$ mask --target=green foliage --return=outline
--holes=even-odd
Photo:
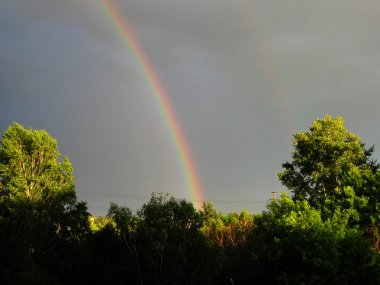
[[[137,214],[133,214],[129,209],[112,203],[106,218],[113,220],[100,230],[95,232],[91,247],[95,254],[93,266],[98,267],[96,281],[102,280],[102,283],[125,284],[126,282],[132,284],[212,284],[218,278],[219,268],[219,252],[200,231],[201,223],[201,217],[192,204],[184,200],[179,200],[164,194],[153,194],[149,202],[143,205]],[[108,261],[104,263],[98,263],[102,260]]]
[[[365,149],[364,144],[360,141],[360,137],[347,130],[344,126],[344,122],[343,118],[339,117],[334,118],[328,115],[325,118],[316,120],[312,125],[309,132],[299,132],[293,136],[293,142],[294,150],[292,153],[292,162],[288,162],[283,164],[284,171],[278,174],[280,181],[293,192],[294,199],[299,200],[307,199],[313,206],[320,207],[324,205],[328,199],[340,199],[345,186],[352,186],[346,183],[350,181],[347,176],[356,174],[361,179],[365,179],[378,168],[370,159],[373,149]]]
[[[144,277],[146,283],[167,284],[206,284],[211,282],[216,277],[215,274],[218,267],[218,262],[213,249],[199,230],[201,226],[201,217],[192,204],[184,200],[180,200],[161,194],[153,194],[149,202],[143,205],[141,209],[138,213],[139,223],[137,235],[138,235],[139,244],[144,246],[140,248],[140,253],[141,259],[145,264],[142,268],[143,272],[149,272],[149,276]],[[214,263],[213,267],[209,266]]]
[[[203,209],[201,212],[203,223],[201,230],[201,232],[215,244],[219,249],[222,256],[222,261],[223,267],[220,274],[221,276],[221,280],[230,284],[237,280],[240,274],[241,263],[244,263],[243,256],[244,245],[246,242],[254,226],[254,217],[245,210],[242,210],[240,214],[236,212],[228,214],[224,214],[219,211],[209,202],[205,202],[203,205]]]
[[[74,187],[74,177],[70,161],[65,157],[62,162],[57,161],[60,157],[55,140],[45,131],[26,129],[15,122],[3,135],[0,146],[0,175],[2,183],[0,191],[0,238],[2,242],[3,263],[1,267],[2,272],[1,276],[3,283],[34,284],[54,283],[59,280],[67,270],[73,272],[73,267],[67,268],[69,264],[74,266],[75,262],[65,260],[64,256],[68,257],[77,244],[83,241],[88,233],[88,215],[85,203],[77,202]],[[50,275],[45,274],[48,270]]]
[[[66,156],[61,163],[58,160],[60,156],[57,147],[57,143],[55,139],[51,138],[47,132],[43,130],[24,129],[21,125],[14,123],[4,134],[1,141],[0,154],[0,175],[4,189],[11,199],[22,198],[26,198],[29,200],[38,200],[46,198],[50,193],[60,191],[74,191],[74,178],[72,168]]]
[[[92,232],[95,233],[103,230],[104,228],[109,227],[115,227],[115,226],[111,218],[100,216],[97,217],[93,216],[89,216],[89,226]]]
[[[315,121],[308,132],[301,132],[293,136],[294,150],[291,163],[287,162],[278,177],[293,193],[292,199],[285,194],[269,203],[265,212],[254,216],[245,211],[223,214],[210,203],[205,203],[201,212],[197,211],[190,202],[172,197],[167,194],[153,194],[150,200],[135,214],[128,208],[111,203],[107,217],[92,217],[87,213],[86,204],[76,200],[73,171],[69,159],[60,157],[56,141],[44,131],[26,129],[15,123],[4,133],[0,145],[0,265],[0,284],[254,284],[380,284],[380,177],[379,166],[371,157],[373,148],[366,149],[358,136],[346,130],[342,118],[327,117]]]
[[[290,189],[293,194],[293,199],[300,201],[306,200],[314,207],[321,210],[323,220],[329,217],[338,210],[350,214],[350,222],[352,226],[358,225],[367,236],[373,240],[374,247],[378,252],[380,243],[379,237],[380,219],[379,213],[380,197],[380,180],[379,165],[371,158],[373,147],[366,149],[359,136],[352,133],[345,128],[343,118],[339,117],[334,118],[328,115],[324,118],[315,120],[308,132],[299,132],[293,136],[293,143],[292,162],[283,163],[284,172],[278,173],[279,178],[284,185]]]
[[[362,238],[359,230],[349,227],[349,214],[336,210],[329,219],[323,220],[320,211],[311,206],[306,200],[300,201],[293,201],[284,193],[280,199],[269,204],[267,211],[256,217],[255,226],[250,239],[246,245],[246,250],[250,255],[245,269],[240,280],[242,284],[249,284],[249,280],[258,280],[257,284],[358,284],[362,282],[369,284],[378,284],[379,280],[378,263],[376,265],[376,256],[370,249],[370,244]]]
[[[201,212],[203,224],[201,231],[204,235],[210,238],[219,246],[224,248],[227,247],[233,247],[245,242],[253,226],[253,216],[243,209],[240,214],[236,212],[228,214],[222,214],[220,211],[216,210],[212,204],[207,202],[208,203],[204,203],[202,212]]]

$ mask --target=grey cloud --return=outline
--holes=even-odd
[[[348,2],[344,1],[234,1],[114,0],[139,39],[170,98],[187,137],[208,198],[216,200],[264,201],[270,198],[270,191],[284,191],[274,174],[290,156],[291,145],[290,136],[298,130],[307,128],[314,119],[327,113],[344,115],[348,127],[361,135],[369,145],[380,146],[380,137],[377,131],[379,96],[379,39],[378,35],[380,3],[372,1]],[[69,156],[74,166],[79,197],[88,201],[91,211],[103,215],[111,200],[137,209],[153,191],[170,192],[180,197],[191,197],[163,117],[136,60],[99,1],[4,0],[0,4],[0,97],[1,131],[14,120],[35,128],[45,128],[58,139],[61,151]],[[266,203],[215,203],[224,211],[239,210],[243,207],[258,212]]]

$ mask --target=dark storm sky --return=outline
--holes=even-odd
[[[167,92],[187,138],[207,198],[224,212],[245,208],[253,213],[262,210],[272,191],[285,191],[275,176],[282,163],[290,159],[291,135],[310,126],[312,121],[327,114],[343,116],[349,129],[360,135],[367,145],[375,145],[375,157],[379,157],[380,135],[379,129],[380,85],[380,1],[308,1],[146,0],[114,0],[139,40]],[[60,152],[69,157],[74,167],[79,198],[88,201],[89,210],[95,214],[105,214],[110,201],[136,209],[149,199],[151,192],[168,192],[179,198],[191,198],[179,161],[163,117],[134,57],[99,0],[1,0],[0,5],[0,128],[1,133],[14,121],[35,129],[45,129],[58,140]]]

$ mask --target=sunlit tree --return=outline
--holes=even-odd
[[[283,164],[284,170],[278,174],[280,181],[292,192],[294,200],[306,200],[314,207],[321,210],[324,218],[329,217],[337,208],[351,213],[351,225],[359,224],[363,230],[373,238],[375,248],[379,249],[380,203],[380,182],[379,165],[372,157],[374,147],[366,148],[359,136],[346,129],[342,117],[333,117],[328,115],[324,118],[318,119],[312,123],[309,131],[303,131],[296,133],[293,137],[292,161]]]
[[[0,192],[1,238],[8,243],[2,252],[11,255],[14,261],[6,264],[11,267],[18,266],[24,270],[19,272],[25,278],[25,282],[32,282],[32,277],[37,276],[39,271],[36,267],[51,266],[58,258],[63,258],[63,250],[68,257],[70,252],[66,247],[67,243],[73,244],[84,239],[88,231],[88,215],[85,203],[77,201],[76,197],[73,170],[67,157],[61,158],[56,141],[44,130],[25,129],[21,124],[14,123],[3,134],[0,145],[0,173],[1,183]],[[11,243],[15,247],[8,247]],[[36,272],[34,276],[31,272]],[[42,273],[44,269],[40,269]]]

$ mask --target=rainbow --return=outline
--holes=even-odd
[[[189,191],[193,197],[193,201],[197,209],[201,209],[204,198],[203,192],[199,177],[186,139],[183,130],[179,121],[175,114],[167,93],[161,83],[148,57],[141,46],[137,38],[130,28],[126,20],[111,0],[100,0],[113,23],[116,28],[135,59],[146,82],[155,98],[164,117],[177,152],[188,186]]]

